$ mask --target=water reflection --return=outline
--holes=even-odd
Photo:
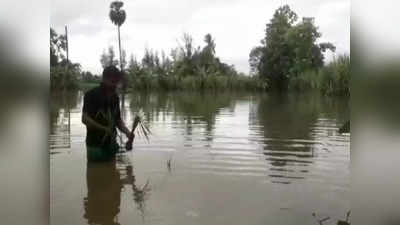
[[[227,93],[131,93],[127,95],[124,109],[127,125],[130,126],[132,114],[142,108],[145,113],[145,118],[154,134],[148,143],[138,138],[131,156],[124,157],[120,156],[113,163],[88,164],[85,172],[86,158],[84,144],[86,129],[80,122],[83,92],[71,92],[66,95],[53,92],[52,101],[50,146],[61,154],[52,155],[52,187],[54,199],[55,205],[54,221],[64,221],[63,214],[87,221],[79,221],[74,224],[125,224],[133,221],[137,224],[184,224],[220,224],[213,219],[217,216],[231,218],[230,223],[235,223],[246,215],[250,218],[242,223],[261,224],[269,218],[288,218],[288,221],[269,221],[270,224],[310,224],[310,213],[316,210],[330,216],[342,216],[342,211],[349,209],[348,195],[349,183],[349,137],[338,133],[339,126],[348,119],[347,99],[325,98],[318,94],[302,95],[287,95]],[[76,198],[64,193],[65,188],[80,195]],[[82,165],[82,169],[71,173],[71,165]],[[77,182],[65,183],[66,177]],[[281,208],[291,208],[281,214]],[[152,190],[146,178],[151,179]],[[69,120],[71,127],[66,129]],[[77,205],[83,208],[78,212]],[[69,148],[65,152],[61,148]],[[136,171],[131,161],[135,163]]]
[[[87,189],[88,191],[87,196],[84,200],[85,212],[84,217],[88,220],[88,224],[120,225],[116,220],[116,217],[120,211],[120,201],[121,203],[120,195],[123,185],[119,172],[116,167],[116,162],[98,163],[89,163],[88,161],[86,174],[87,182]]]
[[[322,150],[329,150],[323,147],[328,143],[320,140],[337,134],[337,126],[346,119],[347,111],[346,99],[333,99],[325,98],[318,94],[298,94],[294,95],[290,94],[262,95],[258,101],[257,114],[257,122],[259,122],[263,130],[264,137],[264,149],[263,153],[266,157],[266,159],[271,165],[271,178],[278,178],[271,181],[277,183],[290,184],[293,179],[305,179],[306,175],[309,171],[308,167],[315,162],[314,157]]]
[[[179,121],[183,123],[185,127],[185,133],[188,141],[191,141],[190,137],[192,136],[194,127],[195,129],[204,124],[203,140],[210,142],[213,140],[216,118],[222,109],[229,108],[232,112],[235,106],[235,102],[239,96],[246,94],[241,93],[209,93],[187,92],[183,93],[179,92],[167,93],[153,93],[142,92],[138,93],[134,93],[130,95],[130,108],[132,112],[137,112],[141,106],[142,107],[147,121],[152,122],[160,119],[164,122],[167,117],[171,116],[173,121]]]
[[[125,188],[130,188],[133,192],[133,201],[136,205],[143,219],[145,215],[145,203],[149,196],[150,192],[150,188],[148,180],[142,187],[137,187],[133,167],[128,158],[120,154],[114,161],[108,162],[87,162],[86,181],[87,179],[87,197],[84,198],[84,218],[87,219],[88,224],[113,225],[119,225],[118,216],[120,212],[121,194]]]
[[[71,148],[71,111],[76,109],[81,100],[83,92],[77,91],[55,91],[51,91],[50,117],[50,148],[54,149]],[[58,152],[52,151],[51,154],[57,153]]]
[[[80,91],[57,91],[53,90],[51,93],[50,112],[50,134],[54,134],[57,127],[60,123],[59,121],[61,116],[67,119],[71,110],[76,109],[81,100],[83,93]]]

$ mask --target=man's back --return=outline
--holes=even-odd
[[[119,146],[116,142],[116,133],[117,135],[116,126],[117,122],[121,119],[120,117],[119,100],[118,96],[114,93],[108,95],[103,85],[92,89],[85,93],[84,100],[83,113],[85,113],[96,122],[101,125],[110,129],[111,133],[108,133],[102,130],[97,129],[87,125],[87,130],[86,143],[88,147],[95,148],[102,148],[104,152],[110,151],[110,154],[114,154]]]

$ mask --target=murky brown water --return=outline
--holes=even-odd
[[[143,108],[153,134],[148,144],[144,139],[136,138],[133,152],[119,154],[115,163],[86,164],[85,140],[86,130],[81,122],[82,92],[71,92],[67,94],[53,93],[52,104],[50,147],[51,183],[51,224],[118,224],[209,225],[314,224],[318,224],[312,216],[314,211],[320,219],[329,215],[331,219],[323,224],[335,224],[350,208],[350,136],[338,134],[337,129],[349,116],[346,99],[324,98],[316,94],[305,95],[217,94],[194,94],[188,93],[150,94],[136,93],[127,97],[124,109],[124,114],[127,124],[131,124],[131,113]]]

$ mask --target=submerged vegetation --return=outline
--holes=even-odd
[[[345,220],[339,220],[337,221],[337,225],[350,225],[349,219],[351,211],[350,209],[348,212],[347,210],[346,216],[345,214],[346,218]],[[313,213],[312,214],[312,215],[315,219],[318,224],[320,225],[324,225],[324,222],[328,221],[332,218],[328,217],[325,217],[321,219],[317,218],[317,216],[315,212]]]

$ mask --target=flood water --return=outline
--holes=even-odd
[[[324,224],[336,224],[337,220],[345,218],[345,214],[350,208],[350,136],[339,134],[338,127],[350,118],[347,99],[322,97],[318,94],[296,95],[283,95],[236,93],[215,94],[187,93],[134,93],[127,95],[122,115],[130,128],[133,113],[142,108],[147,122],[153,134],[148,143],[145,138],[136,137],[133,152],[118,154],[116,162],[87,164],[85,144],[86,129],[81,120],[83,91],[63,93],[53,92],[51,100],[50,169],[51,206],[50,219],[52,225],[102,224],[207,225],[262,225],[318,224],[312,213],[319,218],[330,217]]]

